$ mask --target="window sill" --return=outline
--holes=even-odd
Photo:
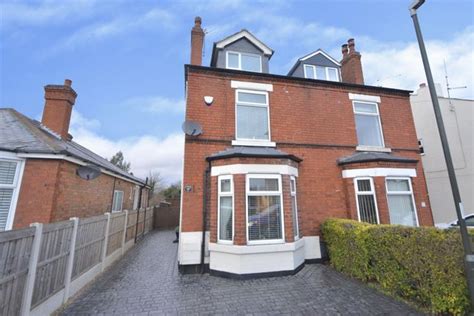
[[[275,142],[265,141],[244,140],[233,140],[232,142],[232,146],[246,146],[265,147],[276,147],[276,143]]]
[[[389,148],[382,147],[368,146],[360,145],[356,147],[356,151],[366,151],[379,152],[383,152],[390,153],[392,150]]]

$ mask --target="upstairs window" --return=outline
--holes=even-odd
[[[353,104],[353,108],[355,116],[355,121],[357,136],[359,144],[363,146],[378,147],[384,147],[383,135],[382,132],[379,112],[377,103],[354,101]]]
[[[236,90],[236,138],[239,140],[248,140],[269,141],[270,139],[268,96],[268,92],[261,92],[245,90]]]
[[[227,60],[226,68],[247,71],[258,72],[262,72],[262,63],[261,56],[256,54],[245,53],[237,52],[232,52],[228,51],[226,60]]]
[[[339,78],[339,73],[337,68],[320,66],[310,65],[304,65],[304,74],[305,78],[311,79],[315,79],[333,81],[340,81]]]

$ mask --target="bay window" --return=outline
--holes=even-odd
[[[269,115],[268,100],[268,93],[266,92],[253,91],[249,90],[236,90],[236,138],[239,140],[245,140],[270,141]]]
[[[284,242],[283,223],[282,194],[281,179],[281,175],[251,175],[246,176],[247,221],[247,236],[249,244],[279,242]]]
[[[218,181],[218,242],[228,243],[233,241],[233,185],[232,176],[219,176]]]
[[[418,224],[411,182],[410,178],[386,178],[386,188],[390,219],[390,224],[397,224],[409,226],[417,226]]]
[[[365,146],[376,147],[384,147],[383,135],[381,125],[379,112],[377,103],[368,102],[354,101],[353,104],[353,108],[355,116],[355,122],[358,141],[359,145]]]
[[[374,186],[372,178],[354,178],[354,184],[355,188],[358,217],[359,221],[375,224],[379,224],[379,219],[376,199]]]
[[[16,202],[16,198],[18,194],[19,186],[19,176],[20,162],[13,160],[6,160],[0,159],[0,231],[8,230],[12,228],[14,214],[14,210]]]

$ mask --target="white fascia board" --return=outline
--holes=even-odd
[[[68,156],[64,155],[46,154],[23,153],[17,153],[17,157],[29,159],[47,159],[64,160],[82,166],[89,164],[93,164],[92,162],[88,162],[84,161]],[[135,181],[119,175],[109,171],[101,167],[100,166],[101,173],[103,173],[122,180],[133,183],[138,185],[143,186],[143,184],[139,182]]]
[[[231,83],[231,88],[240,89],[245,89],[263,91],[272,92],[273,90],[273,85],[271,84],[267,84],[250,82],[238,81],[232,80]]]
[[[249,32],[245,30],[242,30],[242,31],[235,34],[221,41],[216,43],[216,48],[217,48],[221,49],[230,44],[244,37],[248,40],[258,48],[266,55],[271,55],[273,54],[273,50],[271,49],[262,42],[259,40]]]
[[[336,60],[323,51],[322,50],[318,50],[308,55],[301,58],[300,57],[300,61],[304,61],[316,55],[320,54],[322,55],[334,63],[339,66],[341,66],[341,64]]]
[[[380,96],[376,96],[359,94],[349,93],[349,99],[356,101],[363,101],[380,103],[381,101],[381,100]]]
[[[342,170],[342,178],[369,177],[375,177],[380,176],[385,177],[390,176],[394,176],[417,177],[416,170],[417,169],[396,168],[368,168],[364,169],[360,169]]]
[[[231,164],[233,165],[215,166],[211,168],[211,176],[227,175],[232,174],[247,174],[251,173],[268,174],[281,174],[290,175],[298,177],[298,169],[294,167],[286,165],[259,164],[258,164]]]

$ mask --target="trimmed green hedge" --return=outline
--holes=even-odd
[[[455,230],[442,230],[432,227],[421,227],[417,228],[394,225],[373,225],[350,220],[338,219],[329,219],[323,223],[322,228],[323,238],[327,245],[331,264],[337,270],[364,281],[377,282],[383,290],[394,295],[412,302],[420,307],[433,313],[466,314],[469,310],[469,303],[467,285],[464,274],[463,253],[459,232]]]

